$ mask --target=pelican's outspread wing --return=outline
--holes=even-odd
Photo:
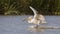
[[[30,8],[34,13],[35,16],[37,13],[37,9],[36,11],[33,7],[29,6]]]

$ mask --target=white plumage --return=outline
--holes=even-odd
[[[43,15],[39,14],[37,14],[37,9],[36,11],[33,7],[29,6],[32,11],[33,11],[34,15],[35,16],[29,16],[28,19],[28,23],[32,23],[38,25],[41,23],[46,23],[45,18]]]

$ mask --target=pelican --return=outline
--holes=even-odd
[[[38,14],[37,9],[36,11],[33,7],[29,6],[29,8],[33,11],[34,15],[33,16],[29,16],[27,19],[29,24],[30,23],[36,24],[36,26],[40,25],[42,23],[46,23],[45,18],[42,14]]]

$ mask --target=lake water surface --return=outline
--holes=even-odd
[[[23,19],[29,17],[27,16],[0,16],[0,34],[60,34],[60,29],[55,29],[57,30],[53,29],[47,30],[49,29],[47,29],[41,32],[28,30],[28,27],[32,25],[33,25],[35,24],[30,24],[26,21],[23,21]],[[60,16],[45,16],[47,23],[48,24],[40,24],[40,26],[47,26],[60,27]]]

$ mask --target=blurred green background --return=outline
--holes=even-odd
[[[31,9],[28,7],[30,6],[34,7],[38,12],[44,15],[60,15],[60,0],[0,0],[0,15],[32,15],[33,13]]]

